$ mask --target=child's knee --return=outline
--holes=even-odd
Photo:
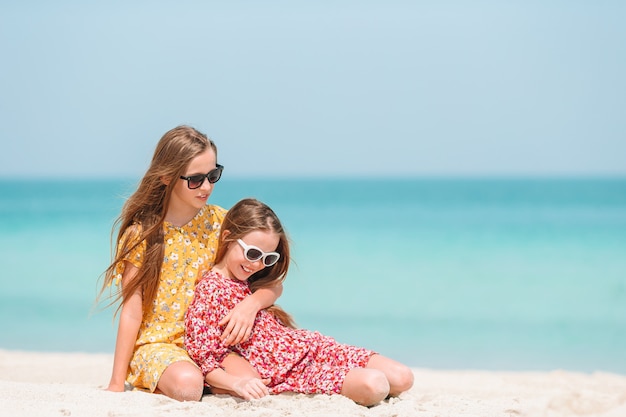
[[[342,390],[342,394],[350,398],[354,401],[365,406],[371,406],[376,404],[383,400],[389,395],[390,389],[390,385],[388,380],[384,373],[378,370],[372,369],[355,369],[350,372],[347,377]]]
[[[389,394],[390,390],[390,386],[389,382],[387,378],[383,372],[377,371],[372,370],[364,381],[364,387],[367,391],[371,397],[374,403],[381,401],[386,398]]]
[[[168,370],[166,378],[162,377],[158,386],[163,394],[180,401],[199,401],[202,397],[204,385],[204,379],[202,374],[199,369],[191,366],[179,366],[174,369]]]
[[[204,380],[201,373],[188,373],[179,375],[174,389],[175,389],[177,399],[181,401],[198,401],[202,398],[204,386]]]
[[[413,385],[414,381],[414,375],[411,369],[405,366],[400,366],[394,373],[392,379],[391,377],[389,381],[390,385],[390,395],[395,396],[410,389]]]

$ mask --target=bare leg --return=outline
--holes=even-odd
[[[184,361],[180,361],[172,364],[166,368],[158,382],[156,391],[176,400],[183,401],[199,401],[202,396],[204,379],[202,373],[198,367],[189,362]]]
[[[251,366],[249,362],[237,354],[235,353],[231,353],[222,361],[221,365],[227,373],[242,377],[247,376],[256,378],[260,378],[260,376],[256,370]],[[226,394],[238,397],[241,397],[234,392],[219,388],[210,387],[213,394]]]
[[[377,354],[371,357],[366,367],[367,368],[376,369],[382,371],[385,375],[390,387],[389,392],[389,396],[396,396],[403,392],[408,390],[412,387],[414,380],[414,375],[410,368],[398,362],[384,356]]]
[[[366,406],[371,406],[377,404],[388,396],[390,387],[389,383],[384,373],[378,369],[368,368],[354,368],[348,372],[345,379],[342,387],[341,394],[351,399],[357,403]]]

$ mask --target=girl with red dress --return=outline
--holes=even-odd
[[[197,363],[210,386],[227,390],[247,399],[289,391],[303,393],[342,394],[365,406],[374,405],[390,395],[395,397],[413,385],[413,373],[404,365],[364,348],[339,343],[332,338],[313,331],[296,328],[290,316],[276,305],[258,312],[249,338],[235,345],[225,343],[220,322],[236,305],[256,290],[281,285],[286,276],[290,261],[288,238],[276,214],[265,203],[252,199],[244,199],[233,206],[224,218],[214,267],[197,284],[194,297],[185,317],[185,346],[191,358]],[[220,365],[224,358],[233,351],[242,356],[258,371],[260,378],[234,375]]]

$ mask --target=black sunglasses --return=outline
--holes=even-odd
[[[212,184],[217,182],[221,177],[224,166],[216,163],[216,168],[212,170],[206,174],[200,174],[189,176],[181,176],[180,179],[186,180],[189,189],[196,189],[202,186],[204,182],[205,178]]]

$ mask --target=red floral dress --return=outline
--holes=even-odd
[[[185,320],[186,331],[185,338],[185,346],[190,356],[200,367],[204,375],[216,369],[231,350],[237,353],[250,362],[263,379],[267,378],[271,380],[268,386],[272,394],[288,391],[311,394],[315,393],[334,394],[340,393],[346,375],[350,369],[365,367],[374,352],[366,349],[336,342],[333,338],[323,335],[316,331],[289,328],[280,323],[272,313],[262,310],[258,313],[254,325],[252,334],[249,339],[237,345],[229,347],[223,345],[220,339],[223,327],[218,326],[218,322],[238,303],[251,293],[247,283],[227,278],[213,270],[204,275],[196,287],[194,299],[188,309]]]

